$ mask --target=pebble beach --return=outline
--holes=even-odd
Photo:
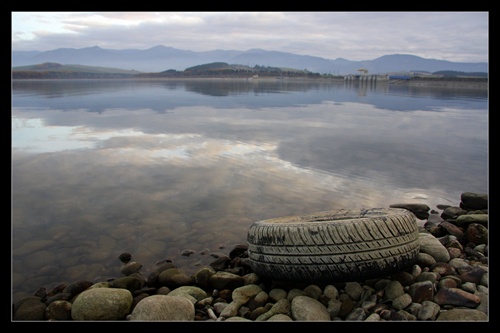
[[[413,213],[419,226],[420,251],[414,265],[403,271],[388,276],[362,281],[299,284],[292,282],[279,282],[262,279],[251,270],[246,244],[235,245],[227,254],[212,253],[213,262],[192,274],[188,274],[169,259],[162,259],[152,267],[145,267],[130,253],[116,253],[116,277],[101,281],[77,281],[55,285],[50,289],[43,287],[33,291],[33,295],[13,302],[11,316],[12,322],[43,321],[167,321],[191,322],[230,321],[248,322],[259,321],[345,321],[368,322],[399,321],[489,321],[488,275],[488,194],[463,192],[455,205],[437,205],[435,209],[419,203],[395,203],[389,207],[407,209]]]

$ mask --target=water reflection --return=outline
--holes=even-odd
[[[246,242],[247,227],[255,220],[339,208],[385,207],[394,202],[422,202],[434,207],[438,203],[456,204],[462,191],[487,192],[487,100],[481,91],[470,97],[459,91],[453,98],[453,90],[441,93],[393,91],[387,86],[372,87],[361,94],[353,87],[336,84],[264,82],[155,81],[18,81],[14,82],[12,115],[13,271],[14,292],[33,292],[40,286],[52,287],[59,282],[119,275],[118,254],[128,251],[148,269],[159,259],[169,258],[190,273],[214,259],[201,253],[204,249],[222,253],[235,244]],[[188,248],[196,250],[191,257],[182,256],[181,251]]]

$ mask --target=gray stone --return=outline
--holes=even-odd
[[[71,320],[71,313],[72,303],[69,302],[64,300],[57,300],[48,305],[45,311],[45,319],[48,320],[57,320],[62,321],[67,320]]]
[[[438,262],[448,262],[450,259],[450,255],[448,251],[444,245],[440,243],[438,239],[431,235],[427,233],[419,233],[420,252],[429,254]]]
[[[238,301],[234,301],[234,300],[230,303],[221,311],[220,316],[220,317],[227,318],[237,316],[238,312],[242,305],[242,303]]]
[[[82,292],[76,297],[72,305],[71,316],[73,320],[123,320],[130,312],[133,299],[131,292],[127,289],[109,288],[97,288],[95,289],[89,289]]]
[[[291,308],[292,318],[297,321],[330,321],[330,315],[325,306],[318,301],[306,296],[296,296],[291,303]]]
[[[207,293],[202,289],[196,286],[181,286],[171,291],[168,295],[171,296],[184,296],[188,295],[192,297],[197,301],[200,301],[207,297]]]
[[[347,282],[344,288],[345,291],[349,296],[352,300],[357,301],[359,300],[364,290],[360,283],[356,282]]]
[[[244,285],[244,280],[241,276],[231,273],[222,271],[218,271],[209,278],[209,285],[213,288],[222,290],[223,289],[231,289],[233,290]]]
[[[465,214],[467,215],[462,215],[458,217],[455,221],[458,226],[461,227],[465,227],[470,224],[472,223],[476,223],[480,224],[484,226],[487,226],[488,222],[488,214]]]
[[[452,309],[447,311],[442,311],[436,319],[436,321],[488,321],[488,315],[483,312],[477,310],[471,309]]]
[[[186,298],[181,296],[158,295],[154,295],[143,299],[136,305],[130,316],[130,321],[194,321],[195,313],[195,309],[193,303]]]
[[[440,310],[440,306],[437,304],[431,301],[422,301],[422,306],[419,311],[417,316],[418,320],[426,321],[427,320],[431,320],[431,321],[435,320]]]
[[[13,319],[16,320],[20,320],[37,321],[45,319],[45,314],[47,306],[38,299],[30,299],[26,301],[19,305],[15,312]]]
[[[233,301],[238,301],[242,304],[246,304],[251,298],[262,292],[262,288],[257,285],[253,284],[249,284],[251,285],[247,285],[240,287],[239,287],[233,290],[232,297]]]
[[[267,321],[293,321],[293,319],[288,316],[287,315],[278,313],[270,317]]]

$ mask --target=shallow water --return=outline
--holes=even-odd
[[[120,263],[117,257],[121,252],[130,252],[147,273],[157,260],[168,258],[190,273],[213,261],[212,252],[227,253],[236,244],[245,244],[247,227],[256,220],[342,208],[388,207],[391,203],[426,203],[433,209],[438,204],[458,205],[462,191],[488,193],[488,91],[444,88],[414,88],[398,85],[367,85],[258,80],[250,81],[213,80],[173,81],[55,80],[51,81],[14,81],[12,89],[12,202],[13,293],[33,293],[40,286],[51,288],[61,282],[119,276]],[[190,257],[181,255],[187,249],[196,251]]]

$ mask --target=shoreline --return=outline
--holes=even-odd
[[[489,90],[489,78],[418,78],[406,80],[396,80],[380,79],[374,82],[355,80],[348,80],[338,77],[323,77],[319,78],[303,77],[291,77],[287,78],[273,77],[244,78],[242,77],[201,77],[118,77],[74,78],[13,78],[12,81],[54,81],[85,80],[89,81],[93,80],[100,81],[98,80],[111,81],[113,80],[138,81],[231,81],[255,83],[264,82],[295,82],[316,83],[339,84],[343,83],[351,85],[368,86],[374,87],[377,86],[403,86],[429,88],[471,89],[478,90]]]
[[[403,208],[412,212],[418,220],[425,221],[423,226],[418,227],[420,250],[414,265],[390,275],[363,281],[341,282],[331,281],[319,283],[279,282],[261,278],[253,272],[249,261],[247,245],[237,245],[226,255],[220,254],[209,266],[201,267],[194,275],[189,275],[169,260],[161,260],[150,270],[141,270],[142,264],[132,260],[132,254],[122,253],[117,259],[123,263],[117,277],[100,282],[80,281],[60,284],[49,290],[41,287],[31,296],[12,302],[12,320],[17,321],[117,320],[122,321],[146,320],[219,321],[403,321],[488,321],[488,294],[488,195],[469,192],[464,192],[458,205],[439,205],[439,212],[421,204],[395,204],[390,207]],[[174,314],[166,314],[161,302],[175,302],[170,308],[188,307],[182,320]],[[124,298],[107,304],[106,297],[119,297]],[[152,306],[149,310],[141,312],[138,308],[147,307],[149,302]],[[115,311],[118,304],[124,304],[125,310]],[[79,299],[92,295],[83,305]],[[315,307],[314,314],[308,311],[309,306]]]

